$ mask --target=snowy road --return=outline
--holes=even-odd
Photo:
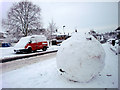
[[[57,70],[56,61],[56,57],[53,57],[49,59],[45,60],[43,60],[40,62],[25,66],[21,68],[7,72],[3,73],[2,76],[2,83],[1,83],[3,88],[118,88],[118,56],[112,51],[110,49],[107,44],[103,44],[103,46],[105,50],[106,54],[105,63],[106,64],[104,70],[95,78],[92,81],[88,83],[79,83],[70,81],[64,78],[60,75],[59,74]],[[1,74],[0,76],[1,78]]]
[[[21,68],[25,66],[29,65],[40,62],[40,61],[45,60],[52,58],[56,56],[56,51],[55,53],[51,53],[43,55],[41,55],[33,57],[22,59],[15,61],[7,62],[2,64],[2,73],[3,73],[14,70]],[[0,72],[0,74],[1,74],[1,73]]]

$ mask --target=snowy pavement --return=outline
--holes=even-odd
[[[42,51],[43,50],[36,50],[38,51],[34,53],[24,54],[16,54],[14,51],[14,47],[0,47],[0,59],[2,59],[12,57],[22,56],[32,54],[38,53]],[[51,46],[46,50],[49,51],[56,50],[60,47],[58,46]]]
[[[19,69],[7,72],[2,74],[2,87],[5,88],[118,88],[118,56],[112,51],[110,49],[108,45],[109,44],[103,44],[104,50],[105,48],[106,55],[105,62],[105,66],[102,72],[95,78],[91,81],[87,83],[83,83],[73,82],[68,80],[60,75],[57,70],[56,61],[56,57],[42,61],[38,63],[33,64]],[[0,76],[1,78],[1,74]]]

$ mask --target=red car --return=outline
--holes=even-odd
[[[14,47],[14,52],[17,53],[26,52],[30,52],[35,51],[41,49],[44,51],[46,51],[48,47],[48,43],[45,36],[43,35],[31,35],[33,36],[22,37],[19,41]]]

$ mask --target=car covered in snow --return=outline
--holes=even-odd
[[[17,53],[21,53],[25,52],[29,53],[33,51],[35,51],[41,49],[44,51],[46,51],[48,47],[48,43],[45,36],[43,35],[31,35],[33,36],[22,37],[19,41],[14,47],[14,52]]]

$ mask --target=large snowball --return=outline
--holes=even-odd
[[[92,36],[84,34],[82,34],[82,35],[77,33],[75,34],[70,38],[66,40],[62,43],[60,48],[59,49],[57,53],[57,65],[58,69],[61,74],[62,75],[68,79],[74,81],[83,82],[87,82],[89,81],[94,77],[104,68],[104,64],[105,54],[104,50],[101,44]]]

